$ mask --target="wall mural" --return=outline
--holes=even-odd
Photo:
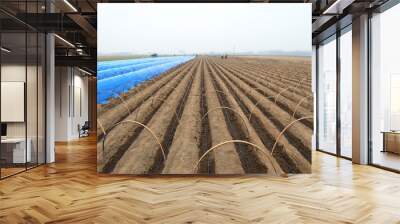
[[[98,109],[97,130],[98,172],[117,174],[200,174],[213,175],[236,174],[258,174],[281,175],[288,173],[311,173],[311,142],[313,130],[313,98],[311,78],[311,4],[104,4],[98,4],[98,92],[97,97]]]

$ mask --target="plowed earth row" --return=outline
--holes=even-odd
[[[98,127],[98,172],[125,174],[230,174],[263,173],[274,175],[281,175],[285,173],[308,173],[311,169],[311,140],[313,124],[313,100],[311,90],[310,63],[308,59],[279,58],[233,57],[226,59],[202,56],[196,58],[136,87],[99,108]]]

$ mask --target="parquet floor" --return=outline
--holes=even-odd
[[[375,168],[366,166],[353,165],[348,161],[317,152],[313,153],[313,175],[297,175],[286,178],[261,176],[245,177],[208,178],[202,177],[181,177],[154,178],[98,175],[96,171],[96,151],[94,137],[72,143],[57,145],[57,163],[40,167],[22,174],[0,181],[0,223],[158,223],[371,223],[375,224],[400,223],[400,175]]]

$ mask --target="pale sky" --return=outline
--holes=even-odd
[[[246,3],[242,4],[218,4],[214,3],[210,4],[159,4],[145,3],[141,4],[121,3],[98,3],[98,55],[121,53],[138,54],[156,53],[161,54],[188,54],[223,53],[232,52],[236,53],[249,52],[283,51],[290,52],[296,51],[311,52],[311,4],[278,4],[274,3],[266,4],[255,3],[251,4]]]

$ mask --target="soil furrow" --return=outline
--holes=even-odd
[[[212,83],[211,72],[208,68],[209,68],[208,61],[206,61],[205,82],[206,94],[208,106],[208,110],[207,115],[209,120],[210,126],[210,131],[212,138],[212,146],[228,141],[233,140],[233,138],[229,132],[228,126],[225,120],[223,111],[219,108],[222,106],[219,102],[218,97]],[[215,174],[244,174],[245,172],[241,164],[240,158],[232,144],[225,144],[211,152],[214,156],[215,166]]]
[[[192,88],[186,88],[191,91],[189,95],[188,95],[186,104],[181,104],[180,107],[184,109],[181,114],[180,120],[173,137],[172,143],[168,150],[168,155],[162,173],[165,174],[190,174],[197,173],[197,170],[194,170],[194,166],[199,158],[199,151],[201,130],[200,97],[201,79],[202,73],[201,69],[203,63],[201,58],[198,66],[197,64],[195,75],[193,82]],[[164,148],[168,148],[165,144]]]
[[[158,142],[149,132],[142,131],[139,135],[128,148],[116,165],[113,171],[115,173],[123,173],[127,174],[131,173],[140,174],[144,174],[148,173],[153,165],[158,153],[159,153],[160,149]],[[193,78],[192,73],[195,66],[192,66],[191,71],[185,76],[183,81],[179,84],[165,100],[169,104],[164,104],[159,107],[157,111],[150,120],[147,125],[153,132],[160,142],[163,140],[169,126],[176,115],[175,114],[176,109],[184,96],[185,90]]]
[[[275,150],[273,156],[278,162],[280,166],[285,172],[290,173],[295,173],[306,172],[310,170],[310,163],[299,157],[301,154],[294,154],[289,155],[287,151],[282,149],[285,145],[288,150],[297,151],[297,149],[283,136],[279,142],[283,144],[278,144],[278,146]],[[256,108],[253,115],[250,120],[251,125],[255,130],[260,138],[263,144],[270,150],[271,150],[276,140],[276,138],[279,134],[279,131],[272,121],[265,116],[261,111]],[[229,81],[225,76],[226,75],[221,75],[221,77],[234,98],[236,99],[242,110],[248,118],[249,117],[250,111],[254,105],[247,97],[244,92],[238,90],[238,88]],[[301,170],[297,168],[301,166]]]
[[[307,77],[310,73],[310,64],[307,65],[307,68],[302,68],[302,65],[296,62],[288,64],[283,62],[282,60],[272,60],[267,58],[264,60],[269,62],[267,63],[247,63],[243,57],[233,57],[235,58],[230,58],[229,63],[235,64],[239,64],[245,68],[253,68],[259,70],[260,72],[267,73],[271,72],[270,74],[276,78],[278,77],[288,82],[297,82],[298,78],[306,77],[308,81],[309,82],[303,84],[310,87],[311,87],[311,77]],[[282,71],[282,67],[284,70],[286,71]],[[290,76],[287,75],[290,74]]]
[[[259,75],[258,77],[264,78],[262,77],[270,78],[272,78],[267,81],[273,82],[276,85],[282,88],[292,85],[293,86],[298,86],[298,89],[296,90],[298,94],[304,94],[304,92],[308,92],[312,89],[311,88],[308,84],[304,84],[307,82],[307,77],[303,76],[300,76],[295,78],[289,79],[286,75],[282,75],[280,71],[270,71],[268,66],[264,67],[260,67],[242,66],[239,67],[237,66],[234,67],[243,71],[249,71],[253,72],[254,75]],[[302,81],[301,83],[299,82]]]
[[[307,81],[302,79],[307,78],[303,76],[293,79],[296,81],[288,81],[287,77],[283,76],[278,72],[273,72],[269,66],[262,67],[248,66],[241,64],[243,63],[235,62],[237,63],[231,62],[226,62],[225,65],[231,67],[231,68],[239,71],[240,72],[250,72],[252,76],[265,80],[265,79],[269,79],[267,81],[272,83],[278,87],[283,88],[284,88],[289,85],[293,85],[295,86],[299,85],[299,89],[295,91],[299,94],[303,94],[305,90],[307,92],[311,89],[308,87],[304,87],[303,84]],[[300,86],[299,80],[303,80],[303,81]]]
[[[201,73],[201,93],[200,91],[201,96],[200,103],[201,126],[201,132],[198,157],[200,158],[206,151],[212,147],[212,137],[210,133],[210,126],[208,116],[205,115],[209,109],[207,101],[205,85],[205,63],[203,63]],[[215,173],[215,162],[214,158],[213,153],[210,153],[205,156],[204,160],[201,161],[198,168],[198,173],[202,173],[213,174]]]
[[[310,61],[306,58],[283,57],[237,56],[226,58],[211,56],[198,56],[186,63],[143,83],[114,99],[107,104],[99,106],[98,163],[98,171],[119,174],[196,174],[237,175],[248,173],[265,173],[273,175],[280,175],[286,173],[311,173],[311,140],[313,124],[312,119],[295,122],[296,118],[312,116],[313,106],[310,77]],[[106,131],[107,135],[103,137],[102,130]],[[279,99],[272,98],[279,93]]]
[[[98,140],[100,140],[103,135],[102,127],[106,133],[114,124],[115,124],[121,121],[129,115],[129,110],[128,112],[127,107],[132,111],[142,104],[144,101],[148,99],[163,87],[168,85],[170,81],[177,78],[177,74],[179,74],[184,70],[190,69],[194,62],[191,60],[178,69],[170,73],[166,73],[167,78],[163,79],[159,82],[155,82],[154,85],[150,85],[141,92],[126,100],[125,103],[122,102],[111,109],[107,113],[103,113],[103,115],[98,117],[98,122],[102,125],[98,125],[97,132]]]
[[[187,101],[189,97],[190,90],[192,89],[193,81],[199,76],[198,71],[200,67],[201,61],[202,60],[198,59],[199,63],[193,67],[194,71],[190,74],[191,78],[190,82],[187,87],[184,91],[184,94],[177,107],[175,111],[175,115],[169,124],[164,135],[164,137],[161,143],[165,151],[165,155],[168,159],[169,155],[170,147],[173,141],[177,128],[180,123],[184,109],[186,106]],[[166,161],[165,162],[161,152],[161,148],[158,149],[154,162],[149,171],[151,173],[161,173],[164,168]]]
[[[246,173],[266,173],[271,172],[276,176],[276,172],[272,169],[269,170],[266,164],[264,164],[258,156],[256,149],[251,146],[243,144],[234,144],[235,147],[241,161],[242,166]],[[234,139],[238,140],[242,140],[254,143],[254,138],[251,127],[249,125],[245,120],[243,121],[230,111],[226,110],[223,110],[224,116],[229,129],[230,133]],[[215,65],[211,67],[211,75],[213,82],[214,87],[217,91],[218,98],[220,103],[223,107],[227,107],[231,108],[236,111],[238,111],[236,102],[232,101],[232,98],[226,96],[227,90],[226,92],[220,81],[217,76],[221,75],[215,71]],[[267,161],[267,163],[271,163],[271,161]],[[246,122],[245,124],[242,122]]]
[[[247,92],[247,96],[254,104],[258,103],[257,107],[263,112],[266,117],[271,118],[271,120],[274,124],[279,130],[284,130],[285,126],[290,124],[291,120],[288,119],[288,115],[280,108],[273,103],[267,100],[261,100],[264,96],[256,91]],[[284,134],[289,141],[294,145],[296,145],[296,147],[303,156],[311,163],[311,155],[310,151],[312,131],[308,127],[301,123],[297,122],[287,130]],[[251,89],[246,83],[240,82],[238,78],[232,75],[225,76],[241,90],[241,91],[246,92],[245,89]]]
[[[180,64],[182,65],[177,66],[166,72],[157,76],[150,80],[145,81],[139,85],[134,88],[123,94],[121,94],[121,97],[125,100],[128,98],[134,97],[136,95],[135,94],[139,93],[149,86],[153,85],[157,82],[160,82],[164,80],[168,80],[168,78],[173,78],[173,75],[167,75],[180,69],[185,64]],[[117,105],[121,103],[121,100],[118,98],[114,98],[109,100],[110,102],[106,104],[102,105],[99,106],[97,112],[99,117],[106,113]]]
[[[309,96],[311,93],[311,91],[299,91],[299,85],[301,82],[301,80],[294,84],[283,83],[276,79],[263,75],[261,75],[262,71],[255,70],[250,68],[246,69],[242,67],[238,67],[233,65],[229,65],[230,68],[236,72],[245,75],[249,79],[255,81],[259,85],[265,88],[269,88],[271,90],[276,94],[281,93],[281,96],[287,99],[290,99],[293,103],[297,103],[305,97]],[[313,107],[313,102],[311,97],[302,103],[301,107],[312,113]],[[292,88],[285,90],[289,86],[293,86]]]
[[[250,89],[253,90],[257,91],[262,94],[266,97],[274,97],[269,99],[270,101],[272,100],[276,101],[276,104],[288,113],[288,115],[289,119],[292,115],[294,111],[297,106],[297,102],[295,102],[286,98],[284,100],[282,96],[278,97],[279,100],[276,100],[277,99],[276,95],[280,93],[279,92],[275,92],[256,83],[255,80],[250,79],[239,73],[232,71],[229,67],[225,67],[226,69],[230,71],[239,79],[251,87]],[[295,114],[299,117],[303,117],[309,115],[313,112],[308,111],[300,106],[297,110]],[[308,126],[311,130],[313,128],[312,125],[312,121],[308,120],[302,120],[301,122]]]
[[[259,72],[263,74],[267,72],[274,75],[274,78],[284,81],[288,84],[297,84],[300,79],[306,78],[305,82],[302,85],[306,91],[310,91],[311,87],[311,78],[310,74],[311,72],[310,67],[311,67],[310,63],[303,64],[296,62],[289,62],[284,60],[266,59],[260,63],[243,63],[241,59],[235,61],[242,65],[241,66],[242,68],[251,69]],[[283,67],[284,71],[281,71]],[[290,76],[287,75],[290,74]]]
[[[110,172],[114,168],[115,164],[122,156],[126,150],[138,135],[144,127],[140,126],[127,121],[127,120],[136,121],[146,124],[157,111],[167,97],[171,94],[173,90],[182,80],[190,70],[186,70],[182,74],[178,74],[176,79],[171,80],[169,84],[172,88],[163,88],[156,92],[152,99],[158,99],[156,100],[148,100],[144,102],[134,111],[124,119],[125,123],[116,126],[108,132],[107,137],[103,144],[103,139],[99,139],[97,147],[102,153],[98,153],[98,169]],[[104,148],[104,155],[103,153]]]

